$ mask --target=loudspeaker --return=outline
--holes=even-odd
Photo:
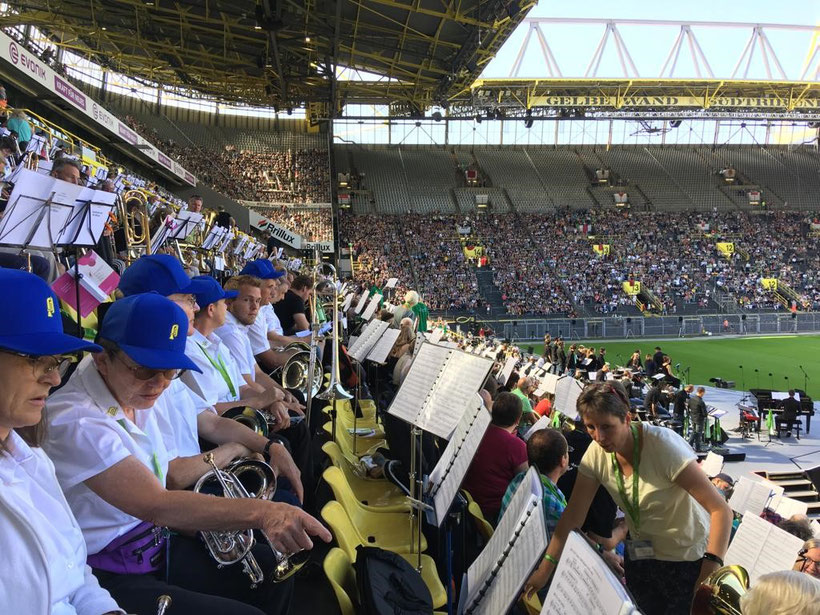
[[[681,323],[683,322],[683,317],[679,316],[678,318],[678,322]]]
[[[745,321],[747,317],[744,313],[741,317],[741,320]]]
[[[627,324],[631,323],[632,320],[631,317],[627,317],[626,320]]]

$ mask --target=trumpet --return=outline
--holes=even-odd
[[[276,477],[272,468],[264,462],[242,459],[233,462],[224,470],[219,469],[215,463],[213,453],[207,453],[203,459],[213,468],[200,478],[194,488],[195,492],[231,498],[255,498],[271,500],[276,488]],[[255,541],[253,529],[233,531],[216,531],[200,532],[212,556],[217,562],[219,568],[241,562],[245,573],[250,578],[253,589],[263,582],[265,575],[252,552]],[[272,581],[276,583],[285,581],[302,568],[309,560],[309,553],[303,550],[289,555],[283,554],[276,550],[264,531],[259,530],[271,549],[276,560],[276,564],[271,572]]]

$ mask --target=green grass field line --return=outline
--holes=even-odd
[[[606,348],[609,361],[613,364],[624,364],[635,349],[641,349],[642,355],[654,353],[654,346],[660,346],[665,354],[669,355],[673,366],[680,362],[682,370],[690,366],[692,383],[709,385],[709,379],[718,377],[736,382],[736,386],[739,390],[743,383],[741,364],[746,388],[773,388],[777,390],[792,388],[803,388],[804,377],[798,366],[802,365],[809,377],[807,392],[816,401],[820,401],[820,336],[768,336],[677,341],[663,340],[659,341],[645,340],[611,341],[596,340],[583,344],[595,346],[596,350],[602,346]],[[542,353],[543,344],[532,344],[536,353]],[[519,341],[519,346],[525,351],[530,344]]]

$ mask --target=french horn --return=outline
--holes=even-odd
[[[740,600],[749,591],[749,575],[743,567],[738,565],[731,565],[722,567],[710,575],[700,586],[696,591],[692,605],[691,615],[741,615]]]

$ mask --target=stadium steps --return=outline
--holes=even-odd
[[[514,203],[507,190],[507,188],[502,188],[501,193],[507,205],[508,210],[514,213],[518,213]]]
[[[491,306],[491,315],[495,316],[502,315],[507,313],[502,297],[502,294],[493,281],[493,274],[492,269],[488,267],[482,268],[476,267],[475,272],[478,285],[478,290],[483,301]]]
[[[455,188],[449,188],[448,193],[450,199],[453,204],[456,214],[461,214],[461,209],[459,205],[458,199],[455,193]]]

